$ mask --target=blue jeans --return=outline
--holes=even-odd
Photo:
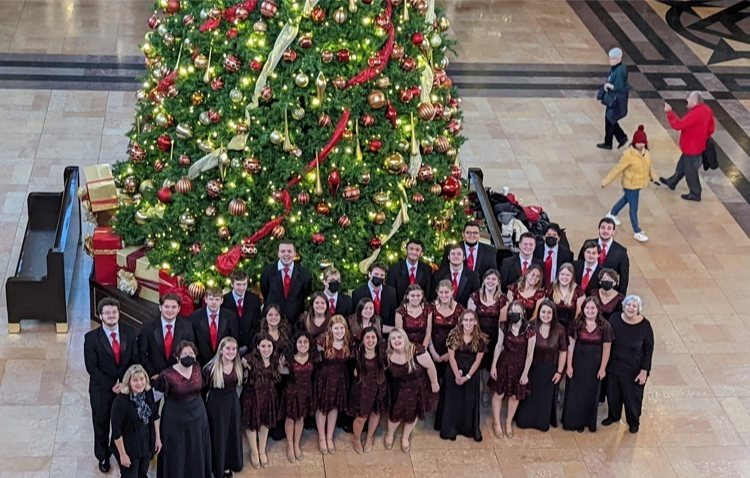
[[[641,232],[638,223],[638,217],[637,217],[639,201],[639,190],[624,189],[624,194],[620,200],[614,205],[611,211],[611,215],[617,216],[622,209],[627,205],[629,205],[629,213],[632,226],[635,233]]]

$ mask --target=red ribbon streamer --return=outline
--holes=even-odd
[[[345,109],[338,121],[333,134],[328,142],[318,155],[318,158],[311,161],[307,164],[306,171],[308,173],[314,169],[318,163],[322,164],[332,150],[340,141],[343,135],[350,117],[350,113],[349,109]]]
[[[238,264],[241,257],[241,245],[235,245],[226,253],[219,255],[215,262],[217,270],[224,276],[229,276]],[[286,218],[282,216],[268,222],[250,237],[245,240],[247,242],[256,243],[272,232],[274,228],[282,223]],[[291,208],[291,197],[289,201]]]
[[[236,21],[236,11],[239,6],[243,6],[250,12],[254,10],[258,0],[247,0],[243,2],[228,8],[222,12],[223,19],[232,24]],[[220,24],[222,19],[221,17],[216,19],[212,18],[209,19],[199,27],[199,31],[203,33],[215,30]]]
[[[368,67],[352,78],[346,83],[346,88],[356,85],[364,83],[370,80],[381,73],[386,67],[395,43],[395,30],[393,24],[389,23],[386,28],[388,32],[388,39],[383,49],[380,50],[376,56],[380,61],[378,66]],[[392,14],[392,3],[388,0],[384,14],[390,22]]]

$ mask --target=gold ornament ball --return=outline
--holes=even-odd
[[[228,240],[231,236],[231,230],[226,226],[222,226],[218,228],[217,234],[220,239],[224,240]]]
[[[274,130],[269,134],[269,138],[272,144],[278,145],[279,144],[283,141],[283,136],[281,132]]]
[[[292,112],[292,118],[296,120],[300,120],[304,118],[305,114],[305,109],[301,107],[297,107],[299,108],[295,108]]]
[[[316,205],[316,211],[317,213],[322,215],[326,215],[330,214],[331,210],[330,206],[324,201],[322,201],[317,204]]]
[[[335,88],[340,90],[345,88],[346,86],[346,80],[342,77],[335,77],[332,82],[334,87]]]
[[[395,152],[386,157],[385,160],[384,166],[387,171],[393,174],[397,174],[400,173],[404,162],[403,156],[399,153]]]
[[[334,59],[334,55],[332,51],[328,50],[324,50],[321,54],[321,58],[324,63],[329,63]]]
[[[242,134],[243,134],[247,133],[249,128],[247,123],[241,122],[236,124],[236,129],[237,133]]]
[[[159,113],[155,116],[154,120],[157,125],[161,127],[164,127],[168,125],[169,121],[169,119],[167,115],[163,113]]]
[[[231,100],[234,102],[239,102],[243,100],[244,97],[243,92],[236,88],[231,90],[229,95]]]
[[[244,215],[247,211],[247,204],[242,199],[236,198],[229,202],[228,209],[229,213],[233,216],[240,216]]]
[[[148,238],[144,240],[144,247],[148,250],[152,250],[156,247],[156,243],[154,239],[150,238]]]
[[[207,111],[206,111],[199,113],[199,122],[204,125],[209,125],[211,124],[211,120]]]
[[[299,72],[295,77],[295,83],[298,87],[303,88],[307,87],[309,84],[309,76],[303,72]]]
[[[137,211],[136,211],[134,216],[136,224],[141,225],[145,225],[149,220],[149,216],[144,213],[146,212],[139,210]]]
[[[404,179],[403,184],[406,189],[411,189],[415,187],[417,183],[416,177],[408,176]]]
[[[374,90],[369,93],[368,98],[368,103],[372,108],[376,109],[380,109],[386,105],[386,100],[385,96],[383,92],[379,90]]]
[[[345,141],[350,141],[353,139],[354,135],[352,131],[348,129],[343,132],[342,137]]]
[[[448,221],[444,219],[435,219],[433,222],[433,228],[437,231],[443,231],[447,230],[448,226]]]
[[[197,106],[203,103],[204,99],[204,95],[200,92],[196,92],[191,95],[191,96],[190,100],[193,105]]]
[[[444,32],[448,30],[450,26],[450,23],[448,19],[444,17],[441,17],[438,22],[438,26],[441,31]]]
[[[190,125],[186,123],[181,123],[176,126],[175,132],[178,139],[187,139],[191,138],[193,134],[192,129]]]
[[[203,297],[206,288],[204,284],[200,282],[192,282],[188,287],[188,292],[194,301],[199,301]]]
[[[438,62],[438,66],[443,69],[446,69],[449,65],[450,62],[447,56],[445,56]]]
[[[434,146],[436,151],[440,153],[446,153],[450,147],[450,140],[447,138],[443,136],[439,136],[434,142]]]
[[[189,232],[195,229],[196,225],[196,219],[192,214],[188,213],[184,213],[179,216],[180,226],[183,231]]]
[[[124,178],[122,185],[125,192],[129,194],[134,194],[138,187],[138,180],[133,176],[128,176]]]
[[[429,121],[433,119],[435,114],[435,107],[431,103],[423,102],[418,107],[418,112],[420,119],[425,121]]]
[[[429,189],[430,193],[437,196],[441,195],[442,191],[442,188],[440,184],[432,184]]]
[[[216,216],[218,211],[216,207],[212,205],[210,205],[206,207],[205,211],[204,211],[206,216],[210,217],[214,217]]]
[[[388,88],[391,84],[389,77],[385,76],[381,76],[375,80],[375,84],[378,88],[382,88],[383,89]]]
[[[404,57],[405,52],[404,47],[398,44],[395,44],[391,53],[391,58],[395,60],[399,60]]]
[[[263,20],[259,20],[253,24],[253,29],[254,31],[259,33],[263,33],[267,31],[267,25]]]
[[[156,187],[154,181],[150,179],[145,179],[147,180],[142,181],[139,187],[139,191],[142,195],[146,195],[154,191]]]
[[[457,156],[457,151],[455,148],[451,147],[446,151],[446,155],[451,159],[455,159]]]
[[[280,239],[284,237],[286,231],[284,227],[285,226],[277,225],[272,231],[272,236],[277,239]]]
[[[388,194],[383,191],[377,191],[373,196],[373,200],[376,204],[381,205],[388,201]]]
[[[437,48],[441,46],[442,44],[442,39],[438,33],[435,33],[435,34],[431,36],[429,41],[432,48]]]
[[[383,224],[386,220],[386,215],[383,211],[379,211],[374,215],[373,220],[373,222],[378,225],[379,225]]]
[[[231,159],[226,153],[222,153],[219,158],[218,161],[219,166],[223,167],[227,167],[231,165]]]
[[[197,69],[206,69],[208,66],[208,59],[205,55],[201,54],[194,59],[194,64]]]
[[[192,182],[188,177],[179,178],[175,184],[175,189],[177,193],[184,194],[188,194],[192,189]]]
[[[344,7],[341,7],[335,11],[334,12],[332,17],[335,22],[339,24],[343,24],[347,20],[347,16],[346,11],[342,8]]]

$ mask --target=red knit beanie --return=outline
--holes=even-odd
[[[644,130],[644,126],[639,124],[637,131],[633,134],[632,143],[630,144],[634,145],[640,143],[644,144],[648,146],[647,136]]]

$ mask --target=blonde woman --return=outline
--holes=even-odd
[[[531,264],[526,271],[515,284],[511,284],[508,288],[508,302],[518,301],[523,307],[525,314],[525,318],[530,319],[533,315],[538,302],[546,296],[546,291],[543,286],[543,268],[537,264]],[[501,322],[506,321],[507,310],[507,306],[501,313]]]
[[[120,467],[121,477],[126,478],[146,478],[150,461],[155,454],[159,453],[162,445],[159,431],[159,413],[152,393],[148,374],[141,365],[133,365],[125,372],[119,394],[114,400],[111,414],[112,436],[116,449],[115,455]]]
[[[243,455],[241,417],[241,407],[237,391],[242,386],[244,372],[239,353],[237,341],[232,337],[226,337],[221,340],[214,356],[203,369],[204,381],[208,389],[206,404],[211,439],[212,465],[214,476],[231,476],[232,472],[240,472],[243,467]]]
[[[401,450],[407,454],[410,450],[410,436],[418,419],[424,420],[426,413],[433,411],[437,401],[437,394],[440,389],[434,364],[430,356],[421,344],[412,344],[409,340],[406,332],[398,328],[394,328],[389,335],[386,356],[387,373],[392,391],[391,406],[386,435],[384,442],[385,448],[389,450],[393,448],[395,431],[404,422],[401,444]]]

